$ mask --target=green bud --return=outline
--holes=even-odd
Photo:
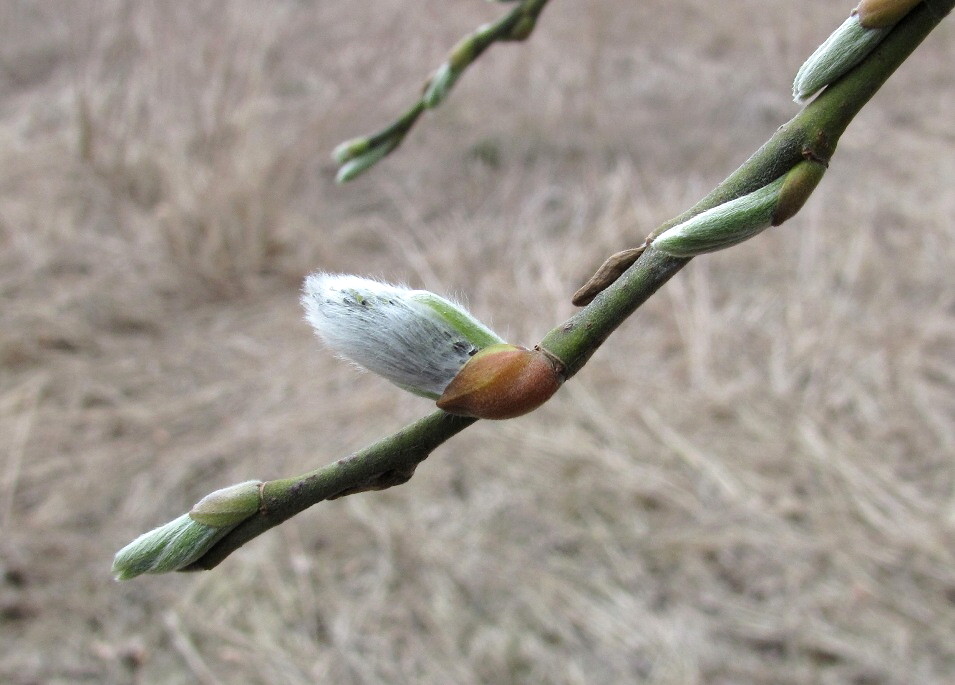
[[[382,142],[363,153],[353,157],[340,168],[336,176],[336,182],[341,184],[352,180],[371,167],[392,151],[398,144],[401,138],[393,137]]]
[[[222,527],[214,527],[194,521],[189,514],[184,514],[178,518],[162,526],[141,535],[115,554],[112,571],[117,580],[127,580],[146,573],[154,574],[172,572],[189,565],[201,557],[234,527],[233,525]]]
[[[371,146],[371,141],[366,137],[361,137],[342,142],[333,150],[333,157],[338,164],[343,164],[367,152]]]
[[[453,68],[449,62],[444,62],[432,76],[425,89],[422,100],[426,107],[431,108],[437,107],[445,98],[459,77],[461,70]]]
[[[460,306],[446,299],[428,291],[414,291],[410,299],[424,305],[434,312],[453,330],[463,338],[479,349],[502,342],[501,338]]]
[[[771,218],[771,226],[778,226],[796,214],[806,202],[822,178],[826,170],[825,164],[812,160],[804,160],[793,167],[784,178],[778,201]]]
[[[493,25],[489,24],[484,24],[477,29],[474,33],[462,39],[454,46],[450,52],[446,63],[450,70],[459,74],[471,64],[474,60],[478,41],[488,39],[488,33],[493,31]]]
[[[793,97],[796,102],[803,102],[847,72],[873,50],[888,32],[890,28],[868,28],[862,25],[857,15],[853,14],[808,58],[798,71],[793,84]]]
[[[252,480],[219,489],[207,495],[194,505],[189,515],[192,520],[205,525],[215,527],[234,526],[258,512],[261,504],[261,489],[262,481]]]
[[[653,241],[652,246],[665,253],[677,257],[690,257],[727,248],[751,238],[770,226],[781,188],[785,180],[784,176],[753,192],[722,204],[701,213],[665,231]]]

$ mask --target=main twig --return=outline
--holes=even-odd
[[[613,331],[695,255],[741,241],[768,225],[777,225],[796,212],[814,187],[848,124],[902,62],[955,6],[955,0],[935,0],[921,3],[890,29],[875,49],[823,91],[821,95],[771,137],[744,164],[689,210],[663,224],[640,246],[614,258],[616,270],[610,268],[587,298],[589,303],[567,321],[548,332],[536,349],[554,362],[564,380],[578,372]],[[167,571],[212,569],[246,542],[318,502],[369,490],[381,489],[404,483],[412,476],[416,466],[438,446],[477,420],[437,411],[358,452],[309,473],[289,479],[241,484],[208,496],[193,509],[191,520],[203,525],[183,524],[182,517],[159,530],[157,545],[175,536],[209,536],[202,543],[203,554],[179,565],[170,560]],[[722,222],[717,238],[711,229],[715,222]],[[133,568],[125,578],[145,570]]]

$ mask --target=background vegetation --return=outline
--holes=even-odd
[[[242,549],[214,572],[113,582],[108,571],[113,552],[140,532],[178,515],[209,490],[241,480],[292,475],[347,453],[421,415],[429,405],[329,357],[302,321],[296,293],[307,270],[355,271],[459,296],[507,338],[530,343],[571,312],[570,295],[609,253],[630,245],[709,190],[796,111],[788,90],[798,64],[844,19],[848,5],[774,0],[552,3],[528,44],[492,48],[393,156],[350,186],[336,187],[329,151],[343,139],[373,130],[403,108],[457,38],[502,11],[483,2],[145,2],[44,0],[0,5],[0,631],[0,681],[15,683],[614,683],[944,683],[955,678],[955,262],[955,125],[952,118],[955,29],[945,21],[852,124],[821,187],[796,219],[740,247],[695,261],[634,316],[548,406],[513,423],[481,423],[438,450],[404,487],[323,504]]]

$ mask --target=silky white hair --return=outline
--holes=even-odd
[[[308,321],[325,344],[338,355],[414,393],[433,398],[439,397],[464,364],[480,349],[503,340],[459,305],[428,291],[410,289],[352,275],[316,272],[306,278],[301,299]]]

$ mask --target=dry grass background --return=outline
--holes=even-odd
[[[572,312],[568,297],[598,263],[705,194],[797,110],[787,95],[797,65],[845,16],[845,2],[553,2],[528,44],[494,48],[466,75],[444,108],[427,116],[395,156],[352,185],[336,188],[328,151],[341,140],[376,128],[403,107],[456,38],[502,10],[479,1],[193,2],[11,0],[0,5],[0,678],[9,683],[946,683],[955,681],[955,170],[955,21],[946,21],[850,127],[824,183],[798,218],[738,248],[697,260],[653,298],[549,405],[519,421],[478,424],[439,450],[400,488],[322,504],[244,548],[212,573],[111,581],[111,554],[134,536],[179,514],[205,492],[235,481],[295,474],[344,455],[429,410],[427,404],[330,358],[301,321],[296,292],[306,271],[316,268],[371,274],[465,297],[475,312],[513,340],[530,343]]]

